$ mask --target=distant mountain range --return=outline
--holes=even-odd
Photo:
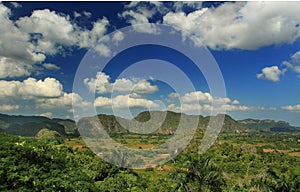
[[[276,121],[269,119],[262,120],[250,119],[244,119],[244,120],[237,121],[246,128],[253,131],[262,132],[300,132],[300,127],[296,127],[292,126],[287,122],[283,121]]]
[[[96,131],[99,131],[99,121],[105,131],[110,134],[116,134],[129,133],[128,127],[132,130],[138,130],[140,127],[140,122],[146,122],[150,119],[164,117],[166,119],[161,123],[155,122],[147,124],[148,128],[155,131],[152,133],[159,134],[174,134],[180,122],[181,115],[185,116],[184,120],[185,120],[184,124],[188,129],[192,121],[193,122],[198,121],[198,129],[202,129],[205,130],[208,125],[210,117],[206,117],[193,115],[189,115],[167,111],[168,112],[156,111],[149,112],[148,111],[139,113],[133,120],[124,119],[120,117],[116,117],[112,115],[99,114],[99,115],[92,117],[86,117],[79,120],[78,124],[82,132],[83,132],[87,135],[92,134]],[[40,130],[45,129],[56,131],[61,135],[70,136],[79,136],[79,132],[74,121],[69,119],[61,119],[55,118],[51,119],[46,117],[36,116],[28,116],[0,114],[0,132],[4,132],[8,134],[27,136],[35,136]],[[221,132],[226,133],[260,132],[300,132],[300,128],[291,126],[286,121],[277,121],[266,119],[267,120],[246,119],[237,121],[226,114]]]
[[[40,130],[45,129],[56,131],[60,134],[63,135],[67,136],[68,135],[79,136],[79,134],[74,121],[69,119],[61,119],[55,118],[51,119],[46,117],[38,116],[32,116],[12,115],[0,114],[0,132],[3,132],[14,135],[29,136],[35,136]]]

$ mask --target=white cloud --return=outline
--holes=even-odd
[[[64,55],[66,49],[68,50],[82,48],[89,48],[94,47],[105,34],[109,25],[109,21],[105,18],[97,20],[96,22],[92,23],[93,27],[89,30],[85,27],[80,27],[76,22],[71,20],[69,15],[64,14],[48,10],[50,9],[34,10],[31,15],[18,18],[14,20],[11,19],[12,14],[10,9],[0,3],[0,24],[1,22],[0,35],[1,42],[0,51],[0,65],[1,69],[0,78],[28,76],[39,67],[35,65],[43,63],[48,55],[55,55],[60,54]],[[106,56],[112,53],[107,45],[105,46],[98,46],[96,51]],[[122,34],[118,33],[112,40],[116,42],[122,40]],[[88,17],[90,16],[90,12],[82,12],[82,14]]]
[[[231,99],[229,98],[217,98],[213,99],[214,101],[214,103],[222,105],[225,105],[231,103]]]
[[[167,96],[171,99],[179,98],[181,96],[177,93],[173,92],[171,93]]]
[[[159,34],[160,30],[153,24],[149,22],[149,18],[143,13],[136,12],[131,10],[127,11],[125,11],[121,14],[119,16],[123,18],[126,18],[128,23],[130,23],[135,30],[139,32],[147,33],[152,34]],[[149,15],[148,17],[150,17]]]
[[[87,17],[91,17],[92,13],[87,11],[84,11],[81,13]]]
[[[179,107],[172,103],[173,104],[171,104],[167,106],[167,110],[173,111],[176,112],[180,112],[181,111]]]
[[[0,24],[1,22],[0,35],[1,42],[0,51],[0,65],[1,67],[0,78],[12,77],[27,76],[31,74],[31,70],[33,69],[32,64],[39,63],[45,60],[45,55],[40,52],[36,52],[32,43],[29,42],[30,38],[29,34],[23,32],[16,26],[14,21],[10,20],[11,12],[7,7],[0,3]],[[5,68],[5,74],[3,71]]]
[[[76,44],[76,37],[74,36],[75,28],[70,21],[69,16],[62,15],[58,14],[54,11],[50,11],[48,8],[43,10],[36,10],[32,12],[31,16],[26,16],[21,18],[16,22],[22,31],[29,33],[38,33],[42,34],[42,38],[38,41],[45,41],[48,43],[52,43],[52,46],[49,46],[54,50],[42,50],[47,53],[51,53],[55,54],[58,51],[55,46],[57,44],[70,46]],[[44,48],[43,46],[38,48]]]
[[[227,105],[222,105],[221,108],[226,110],[227,111],[246,111],[255,110],[255,108],[247,106],[239,105],[225,104]]]
[[[35,116],[39,116],[48,117],[52,117],[53,116],[52,112],[47,112],[43,113],[35,114]]]
[[[290,111],[300,111],[300,104],[296,105],[289,105],[281,107],[282,109]]]
[[[258,110],[258,108],[249,106],[242,105],[241,106],[239,101],[235,99],[233,100],[229,98],[225,97],[226,98],[214,98],[210,93],[206,92],[198,91],[193,92],[187,93],[182,96],[180,96],[176,93],[170,93],[169,98],[175,97],[179,97],[181,102],[179,106],[173,103],[169,104],[167,108],[169,110],[175,111],[177,112],[194,113],[196,114],[200,112],[211,112],[213,108],[214,110],[227,111],[243,111]]]
[[[16,2],[11,2],[9,3],[15,7],[13,8],[21,8],[22,6],[22,5]]]
[[[134,29],[139,32],[153,34],[159,34],[160,32],[159,28],[157,28],[154,24],[150,23],[150,19],[157,13],[165,14],[168,10],[163,4],[162,2],[132,2],[124,6],[126,10],[119,14],[117,15],[120,17],[124,19],[126,19],[127,22],[131,24]]]
[[[262,69],[262,73],[258,74],[257,73],[257,78],[260,79],[268,80],[271,81],[275,82],[280,81],[280,77],[282,74],[283,76],[286,71],[286,69],[281,70],[277,67],[279,66],[272,66],[270,67],[266,67]]]
[[[15,110],[19,109],[26,101],[34,102],[36,107],[39,108],[51,109],[54,108],[70,108],[73,102],[75,107],[86,108],[91,107],[92,103],[84,100],[81,96],[76,93],[64,93],[62,84],[54,78],[49,78],[49,77],[42,80],[38,80],[34,78],[28,78],[23,81],[12,81],[0,80],[0,101],[5,102],[14,103],[18,103],[18,105],[13,104],[5,105],[0,105],[2,111]]]
[[[76,11],[75,10],[73,14],[75,18],[80,17],[81,17],[81,13],[80,13]]]
[[[143,98],[143,96],[139,94],[133,92],[132,93],[131,92],[129,96],[131,97],[129,98]]]
[[[44,63],[43,66],[44,67],[49,70],[60,70],[60,67],[54,64],[50,63]]]
[[[174,8],[176,12],[183,11],[183,9],[189,7],[187,8],[200,9],[202,6],[202,2],[190,1],[176,1],[175,3],[174,1],[173,8]]]
[[[226,104],[218,106],[213,108],[214,107],[210,104],[198,104],[184,103],[180,106],[178,106],[174,104],[170,104],[167,108],[169,110],[177,112],[193,113],[204,112],[208,113],[212,111],[214,108],[214,110],[227,111],[244,111],[257,110],[255,107],[251,107],[247,106],[232,104]]]
[[[183,103],[185,104],[182,104],[180,108],[182,112],[188,112],[186,113],[193,112],[197,112],[202,110],[203,109],[202,105],[198,104],[199,105],[195,104],[189,104]]]
[[[91,30],[80,30],[78,33],[78,41],[79,47],[84,48],[92,47],[93,46],[97,45],[97,41],[98,43],[100,39],[103,38],[106,32],[109,25],[109,23],[108,19],[104,17],[103,19],[98,19],[95,23],[94,21],[93,26]]]
[[[18,105],[2,104],[4,105],[0,105],[0,111],[4,112],[5,111],[11,111],[20,109],[20,106]]]
[[[139,94],[147,94],[155,92],[158,90],[158,86],[152,85],[147,81],[143,79],[128,79],[124,78],[116,79],[114,83],[110,83],[110,77],[103,72],[98,72],[96,76],[96,78],[88,78],[84,79],[84,83],[89,89],[92,92],[96,91],[97,93],[101,94],[105,93],[109,93],[113,91],[124,92],[133,92]]]
[[[295,53],[291,56],[291,58],[294,63],[298,63],[300,60],[300,51],[299,51]]]
[[[289,61],[283,61],[282,64],[288,68],[293,70],[294,72],[299,73],[300,73],[300,51],[299,51],[295,53],[291,56],[291,57]]]
[[[113,35],[112,40],[116,42],[117,43],[123,40],[124,38],[124,33],[118,30],[119,31],[116,31]]]
[[[1,67],[0,74],[0,78],[14,77],[29,76],[31,73],[32,66],[22,61],[0,56],[0,69]]]
[[[183,96],[181,97],[181,101],[184,103],[189,103],[189,104],[193,103],[195,104],[199,102],[204,103],[211,103],[213,98],[212,97],[210,93],[204,93],[200,91],[196,91],[196,92],[187,93]]]
[[[157,91],[158,91],[158,87],[156,86],[151,85],[148,81],[141,79],[143,80],[140,80],[136,83],[133,85],[133,92],[141,94],[146,94],[153,93]]]
[[[297,2],[239,2],[235,3],[227,2],[215,8],[204,8],[196,10],[187,14],[181,11],[177,12],[170,12],[165,15],[163,19],[163,22],[179,28],[185,30],[184,35],[188,35],[195,39],[197,38],[212,49],[232,49],[236,48],[240,49],[253,50],[264,46],[273,45],[278,45],[284,43],[292,43],[299,39],[300,34],[299,27],[295,27],[300,23],[300,19],[298,16],[300,9],[300,4]]]
[[[113,98],[101,97],[96,98],[96,99],[94,102],[94,106],[97,107],[112,108],[110,107],[117,108],[130,108],[137,107],[150,108],[155,108],[159,107],[159,105],[153,101],[142,98],[133,98],[129,96],[131,95],[119,95]]]
[[[106,45],[102,43],[97,44],[95,47],[92,48],[100,54],[100,55],[105,57],[109,57],[112,53],[109,47]]]
[[[86,108],[92,106],[92,105],[90,102],[83,100],[83,98],[79,95],[76,93],[64,93],[63,95],[59,97],[53,98],[37,99],[36,102],[37,107],[40,108],[48,109],[57,108],[67,108],[72,106],[72,104],[73,102],[76,107]]]
[[[98,72],[96,76],[96,78],[86,78],[84,79],[84,83],[88,88],[91,92],[106,93],[108,88],[107,88],[110,83],[109,84],[110,77],[104,73],[102,72]]]
[[[53,78],[46,78],[43,80],[38,80],[34,78],[28,78],[23,81],[12,81],[0,80],[0,99],[25,99],[42,98],[46,98],[57,97],[61,96],[63,92],[63,87],[61,83],[57,80]]]

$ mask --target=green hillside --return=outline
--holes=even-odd
[[[299,128],[291,126],[288,122],[282,121],[276,121],[269,119],[262,120],[250,119],[245,119],[243,120],[237,121],[245,127],[254,131],[263,132],[299,132],[300,130]]]

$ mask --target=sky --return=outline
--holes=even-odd
[[[121,116],[132,117],[141,111],[150,110],[168,110],[193,114],[209,115],[215,102],[219,108],[236,119],[249,118],[283,120],[300,127],[300,40],[300,2],[225,2],[221,3],[177,2],[30,2],[1,2],[0,9],[0,113],[28,115],[38,115],[63,118],[74,118],[73,112],[77,109],[85,109],[85,115],[90,115],[90,108],[98,113],[116,114]],[[207,78],[206,74],[190,57],[195,50],[208,57],[203,67],[218,69],[215,75],[216,80],[220,75],[225,87],[225,94],[214,95],[210,81],[215,79]],[[124,44],[130,36],[126,27],[146,37],[159,37],[162,43],[140,45],[129,47],[125,50],[117,52],[119,46]],[[181,37],[167,42],[168,37],[156,27],[163,24],[175,30]],[[179,50],[189,39],[195,48],[185,55]],[[140,41],[134,35],[126,45]],[[96,61],[90,50],[95,51],[100,57]],[[101,64],[102,59],[108,61],[104,68]],[[132,116],[127,113],[128,106]],[[171,46],[165,46],[164,42]]]

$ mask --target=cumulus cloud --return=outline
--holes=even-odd
[[[2,104],[4,105],[0,105],[0,111],[4,112],[9,111],[17,110],[20,109],[20,106],[18,105]]]
[[[28,76],[38,67],[36,65],[44,62],[47,56],[51,55],[64,54],[66,49],[70,50],[71,49],[89,48],[94,47],[105,34],[109,25],[109,21],[105,18],[99,19],[92,23],[92,27],[89,31],[85,26],[81,27],[75,21],[70,19],[71,16],[46,9],[40,10],[34,10],[31,15],[18,18],[14,20],[11,19],[12,14],[10,9],[0,3],[0,24],[1,22],[0,35],[1,42],[0,51],[0,65],[1,69],[0,78]],[[107,46],[101,46],[95,50],[107,57],[111,52]],[[122,34],[118,33],[114,38],[114,42],[122,40]],[[90,12],[83,12],[82,14],[88,17],[90,16]],[[54,69],[53,66],[45,65],[45,68],[50,68]]]
[[[76,93],[64,93],[62,96],[54,98],[50,98],[38,99],[36,100],[36,104],[38,108],[50,109],[55,108],[67,108],[72,106],[72,104],[73,102],[75,106],[78,107],[84,108],[89,107],[92,105],[90,102],[84,100],[81,96]]]
[[[77,36],[78,34],[78,41],[79,47],[84,48],[95,46],[98,41],[104,36],[107,31],[108,25],[109,27],[109,22],[107,18],[103,17],[105,18],[99,19],[93,23],[93,26],[91,30],[79,30]]]
[[[152,34],[159,34],[159,28],[156,27],[155,24],[150,23],[148,18],[143,13],[135,12],[131,10],[129,11],[125,11],[121,14],[119,16],[127,19],[127,22],[131,24],[134,29],[139,32],[142,32]]]
[[[34,104],[36,108],[49,109],[53,109],[57,108],[61,109],[65,108],[69,108],[73,106],[81,108],[87,108],[92,106],[93,104],[83,99],[79,94],[75,93],[67,93],[63,91],[63,87],[61,83],[57,79],[48,77],[43,80],[38,80],[34,78],[28,78],[23,81],[12,81],[0,80],[0,101],[3,102],[10,103],[5,105],[0,105],[0,111],[6,111],[17,110],[23,108],[26,103],[29,102]]]
[[[166,13],[168,9],[164,6],[162,2],[132,2],[124,6],[126,10],[119,14],[118,15],[119,17],[124,19],[133,26],[134,29],[139,32],[154,34],[159,34],[160,32],[159,28],[157,28],[154,24],[150,23],[150,19],[157,13],[162,13],[160,14]],[[142,24],[144,25],[139,25]]]
[[[187,8],[200,9],[202,6],[202,2],[190,1],[176,1],[175,3],[174,1],[173,8],[174,8],[176,12],[183,11],[184,11],[185,8]]]
[[[0,78],[6,78],[10,77],[10,78],[14,77],[29,76],[33,67],[29,64],[25,62],[18,60],[10,58],[0,56],[0,67],[1,69],[0,74]]]
[[[143,79],[128,79],[124,78],[116,79],[115,82],[111,83],[109,75],[108,75],[103,72],[98,72],[96,76],[96,78],[88,78],[84,79],[84,83],[92,93],[96,91],[98,94],[109,93],[113,91],[124,92],[133,92],[139,94],[147,94],[152,93],[158,91],[158,87],[156,85],[152,85],[147,81]]]
[[[272,66],[270,67],[266,67],[262,69],[262,73],[258,74],[257,73],[257,78],[260,79],[268,80],[271,81],[275,82],[280,81],[280,77],[282,74],[283,76],[286,71],[286,69],[279,70],[278,66]]]
[[[300,111],[300,104],[296,105],[289,105],[281,107],[282,109],[290,111]]]
[[[249,50],[254,50],[264,46],[281,44],[286,43],[292,43],[299,39],[300,34],[299,27],[300,19],[297,14],[300,10],[300,4],[296,2],[239,2],[235,3],[231,2],[226,2],[215,8],[201,8],[189,13],[181,11],[167,13],[163,18],[163,23],[185,30],[183,33],[184,36],[189,35],[198,44],[197,39],[212,49],[233,49],[235,48]]]
[[[50,63],[44,63],[43,66],[44,67],[49,70],[60,70],[60,67],[54,64]]]
[[[63,87],[61,83],[57,80],[53,78],[46,78],[43,80],[38,80],[34,78],[28,78],[23,81],[12,81],[0,80],[0,99],[23,99],[42,98],[60,97],[63,93]]]
[[[142,98],[133,98],[129,96],[131,95],[119,95],[113,98],[103,97],[98,97],[94,102],[94,106],[97,107],[112,108],[110,107],[117,108],[132,108],[136,107],[149,108],[156,108],[160,106],[156,103],[150,100]]]
[[[212,97],[210,93],[204,93],[200,91],[196,91],[196,92],[187,93],[183,96],[181,97],[181,101],[184,103],[189,103],[189,104],[198,102],[205,103],[211,103],[212,101]]]
[[[50,11],[48,8],[43,10],[36,10],[32,12],[31,16],[21,17],[16,23],[20,28],[23,31],[27,33],[42,34],[42,36],[38,42],[38,49],[48,53],[56,54],[57,50],[55,46],[58,44],[63,45],[68,45],[68,46],[76,44],[76,37],[74,36],[75,28],[70,21],[69,16],[62,15],[58,14],[54,11]],[[39,41],[49,44],[51,44],[47,47],[39,45]],[[52,48],[50,50],[44,48]]]
[[[12,77],[27,76],[31,74],[32,66],[35,63],[39,63],[45,60],[45,55],[40,52],[36,52],[33,45],[29,41],[29,34],[25,33],[16,26],[14,21],[10,20],[11,12],[7,7],[0,3],[0,24],[1,22],[0,35],[1,42],[0,51],[0,63],[1,69],[5,69],[5,73],[1,70],[0,74],[0,78]]]
[[[242,105],[241,106],[239,101],[235,99],[233,100],[229,98],[225,97],[226,98],[214,98],[210,93],[206,92],[198,91],[194,91],[196,92],[190,92],[185,94],[181,96],[176,93],[172,93],[168,96],[171,97],[178,97],[180,100],[180,105],[177,105],[173,103],[169,104],[167,108],[169,110],[177,112],[193,113],[206,112],[211,112],[212,110],[229,111],[243,111],[258,110],[258,108],[249,106]]]

